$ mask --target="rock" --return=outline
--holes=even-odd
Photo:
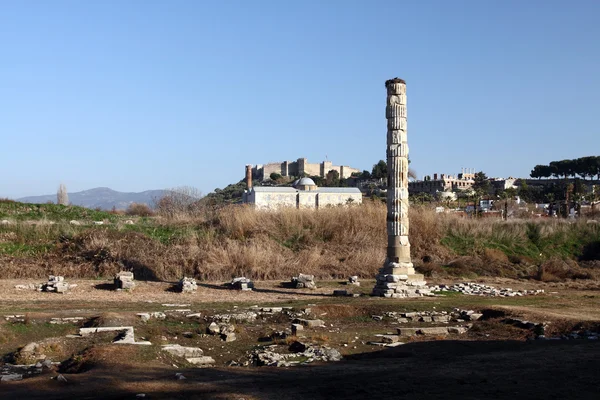
[[[81,225],[81,223],[79,221],[75,220],[71,220],[69,223],[69,224],[77,226]]]
[[[411,336],[416,335],[419,329],[420,328],[398,328],[397,331],[399,336]]]
[[[204,356],[200,357],[194,357],[186,358],[186,361],[190,363],[190,364],[202,366],[210,365],[215,364],[215,360],[212,357],[208,356]]]
[[[400,336],[412,336],[417,334],[428,335],[444,335],[448,334],[448,327],[424,327],[422,328],[398,328],[397,331]]]
[[[225,334],[235,332],[235,326],[232,324],[223,324],[219,325],[219,333],[221,334]]]
[[[200,357],[203,356],[203,350],[197,347],[185,347],[178,344],[168,344],[166,345],[162,345],[162,350],[179,357],[188,358]]]
[[[127,271],[121,271],[117,273],[114,279],[114,284],[117,289],[127,290],[131,290],[135,287],[134,276],[133,272]]]
[[[134,221],[129,219],[130,220],[126,220],[124,223],[128,225],[133,225],[134,223]]]
[[[473,313],[469,315],[469,320],[471,321],[475,321],[480,319],[483,315],[484,314],[478,313]]]
[[[236,336],[234,332],[226,332],[228,333],[221,334],[221,338],[226,342],[231,342],[236,340]]]
[[[447,329],[449,334],[461,334],[466,333],[468,329],[465,327],[458,326],[456,327],[448,327]]]
[[[358,276],[350,276],[348,280],[347,284],[350,285],[360,286],[360,282],[358,280]]]
[[[8,374],[6,375],[0,375],[0,381],[4,382],[15,381],[19,381],[23,379],[23,375],[21,374]]]
[[[197,290],[197,284],[194,278],[183,277],[178,283],[178,287],[181,293],[191,293]]]
[[[25,285],[21,284],[17,284],[19,285],[15,285],[15,289],[20,290],[37,290],[38,288],[39,287],[34,284],[27,284]]]
[[[150,320],[150,314],[148,313],[138,313],[137,316],[139,316],[143,322],[146,322]]]
[[[245,291],[250,291],[254,288],[254,284],[250,279],[243,277],[238,277],[233,279],[230,283],[230,285],[233,289]]]
[[[314,275],[299,274],[297,277],[293,277],[291,280],[292,285],[296,288],[303,288],[316,289],[316,285],[314,281]]]
[[[177,373],[175,374],[176,378],[176,379],[181,380],[183,380],[188,379],[181,373]]]
[[[316,320],[300,319],[297,318],[293,320],[294,325],[295,324],[300,324],[307,327],[321,327],[325,326],[325,322],[322,320],[314,319]]]
[[[218,324],[214,322],[211,322],[207,328],[207,333],[214,335],[219,334],[220,332],[220,328]]]
[[[381,335],[381,341],[384,343],[395,343],[399,341],[399,336],[397,335]]]
[[[67,378],[66,378],[61,374],[59,374],[56,378],[57,381],[66,383],[67,382],[68,382]]]

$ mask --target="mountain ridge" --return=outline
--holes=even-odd
[[[107,187],[98,187],[78,192],[68,193],[69,201],[71,204],[93,209],[98,208],[106,210],[114,209],[126,209],[131,203],[142,203],[152,207],[157,200],[164,196],[166,190],[148,190],[140,192],[122,192],[116,191]],[[57,202],[56,194],[49,195],[27,196],[15,200],[26,203],[38,203]]]

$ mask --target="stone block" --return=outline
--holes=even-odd
[[[303,330],[304,328],[305,327],[301,324],[292,324],[291,327],[292,335],[296,336],[298,333],[298,332]]]
[[[215,360],[212,357],[208,356],[203,356],[199,357],[192,357],[186,358],[186,361],[190,363],[190,364],[202,366],[210,365],[215,364]]]
[[[300,324],[307,327],[321,327],[325,326],[325,322],[321,320],[315,319],[316,320],[301,319],[297,319],[299,318],[293,320],[294,325],[295,324]]]
[[[199,357],[203,355],[203,350],[197,347],[185,347],[178,344],[168,344],[162,346],[162,350],[176,356],[185,358],[192,357]]]
[[[419,328],[406,328],[402,327],[404,328],[398,328],[397,331],[399,336],[412,336],[416,335],[419,330]]]
[[[384,343],[395,343],[399,341],[399,336],[397,335],[381,335],[381,341]]]
[[[450,320],[450,316],[448,315],[436,315],[431,317],[434,322],[449,322]]]
[[[446,327],[426,327],[424,328],[419,328],[418,332],[417,333],[425,335],[444,335],[448,334],[448,328]]]

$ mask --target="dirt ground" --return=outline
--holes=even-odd
[[[154,341],[164,335],[172,342],[201,347],[218,361],[215,367],[198,369],[158,355],[156,346],[117,346],[107,343],[85,344],[97,353],[89,369],[63,374],[67,382],[56,381],[57,371],[48,371],[21,381],[0,383],[0,398],[53,399],[133,399],[140,393],[151,399],[278,399],[284,396],[289,399],[426,398],[484,398],[517,399],[560,398],[597,399],[600,385],[600,340],[529,340],[531,332],[501,324],[498,319],[477,322],[468,333],[458,336],[419,338],[395,348],[382,348],[367,345],[376,333],[389,333],[397,327],[393,321],[371,319],[372,315],[393,311],[450,310],[454,308],[498,311],[508,316],[548,323],[553,334],[565,333],[575,328],[597,329],[600,324],[600,290],[592,285],[568,284],[544,284],[496,279],[485,282],[495,286],[546,290],[546,295],[514,298],[488,298],[460,295],[402,300],[366,297],[338,298],[331,296],[333,289],[347,288],[359,293],[368,293],[373,283],[364,281],[362,288],[350,288],[335,282],[323,282],[316,291],[283,289],[278,282],[257,282],[254,292],[231,291],[216,283],[203,283],[197,293],[186,295],[170,291],[171,283],[140,282],[133,292],[113,292],[106,281],[70,281],[79,285],[67,295],[15,290],[14,285],[38,281],[0,281],[0,315],[27,314],[28,324],[15,326],[4,320],[0,324],[0,349],[6,357],[32,340],[39,341],[48,335],[64,335],[76,332],[77,326],[51,326],[44,321],[57,316],[99,316],[112,323],[121,321],[135,326],[136,336],[145,336]],[[314,316],[326,321],[326,328],[305,333],[310,340],[318,340],[340,350],[344,357],[342,361],[287,367],[226,366],[228,360],[242,357],[248,349],[256,347],[263,332],[288,328],[289,320],[273,317],[257,323],[239,324],[238,342],[226,343],[194,332],[194,338],[184,339],[181,334],[185,330],[202,331],[205,321],[191,323],[174,318],[161,323],[142,324],[134,314],[138,312],[165,310],[164,303],[190,305],[185,307],[205,315],[247,309],[251,306],[287,306],[299,309],[310,307]],[[65,341],[58,351],[64,359],[81,351]],[[188,379],[178,380],[175,373],[181,373]]]

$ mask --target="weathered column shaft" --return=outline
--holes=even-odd
[[[404,81],[397,78],[386,81],[387,97],[386,108],[387,130],[387,147],[386,151],[388,175],[387,200],[387,256],[383,266],[376,277],[377,281],[372,295],[399,298],[421,296],[428,294],[429,290],[425,285],[424,277],[420,274],[416,274],[411,261],[409,237],[409,221],[408,210],[409,206],[408,175],[407,117],[406,100],[406,85]]]
[[[387,231],[388,237],[387,262],[399,263],[399,267],[411,268],[410,246],[408,237],[409,229],[408,209],[409,205],[408,198],[408,158],[407,129],[406,86],[404,81],[397,78],[386,82],[387,94],[386,114],[387,122],[387,156],[388,178],[387,201]]]

